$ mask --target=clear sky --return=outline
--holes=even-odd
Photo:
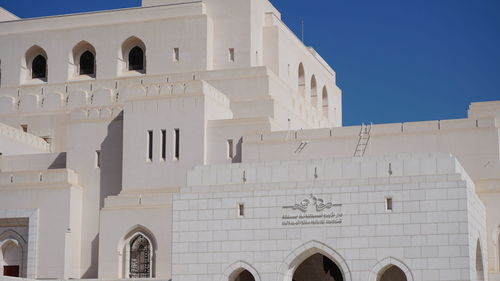
[[[362,122],[384,123],[459,118],[466,117],[468,103],[476,101],[500,100],[500,0],[300,0],[272,0],[273,4],[279,9],[286,24],[300,36],[302,19],[305,23],[305,43],[315,48],[337,73],[337,82],[343,92],[344,125],[356,125]],[[140,0],[0,0],[0,5],[22,18],[129,7],[140,5]]]

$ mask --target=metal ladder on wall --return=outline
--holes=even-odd
[[[363,157],[368,146],[369,141],[370,139],[370,135],[372,127],[372,124],[368,125],[362,124],[360,130],[358,142],[353,156],[356,157]]]

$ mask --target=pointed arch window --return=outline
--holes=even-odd
[[[47,62],[46,58],[42,55],[38,55],[33,59],[32,64],[32,70],[31,68],[32,79],[45,79],[47,76]]]
[[[380,272],[378,276],[377,281],[387,281],[396,280],[407,281],[407,278],[405,273],[402,269],[395,265],[389,265]]]
[[[303,97],[305,97],[305,74],[304,67],[302,63],[299,64],[298,73],[298,88],[299,94]]]
[[[253,275],[247,270],[245,269],[240,269],[232,274],[229,278],[229,281],[255,281],[255,279]]]
[[[130,50],[128,58],[128,69],[131,71],[143,71],[144,69],[144,52],[142,48],[138,46],[135,46]]]
[[[314,74],[311,78],[311,103],[316,109],[318,105],[318,100],[317,85],[317,81],[315,76]]]
[[[35,83],[46,83],[48,76],[48,58],[47,54],[44,49],[36,45],[34,45],[28,49],[24,55],[21,61],[21,84],[28,83],[30,84]]]
[[[88,75],[92,76],[95,75],[95,57],[93,53],[87,50],[80,56],[79,63],[79,74],[82,75]]]
[[[129,278],[151,278],[151,244],[147,238],[141,234],[139,234],[131,241],[130,248],[130,253]]]
[[[329,105],[328,92],[326,86],[324,86],[322,92],[322,105],[324,116],[325,114],[328,118],[329,110]]]

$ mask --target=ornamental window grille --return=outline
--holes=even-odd
[[[133,239],[130,245],[130,269],[129,278],[151,278],[151,246],[149,241],[146,237],[142,235],[138,235],[135,239]]]

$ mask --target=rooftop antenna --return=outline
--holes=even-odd
[[[304,20],[302,20],[301,23],[301,37],[303,43],[304,41]]]

